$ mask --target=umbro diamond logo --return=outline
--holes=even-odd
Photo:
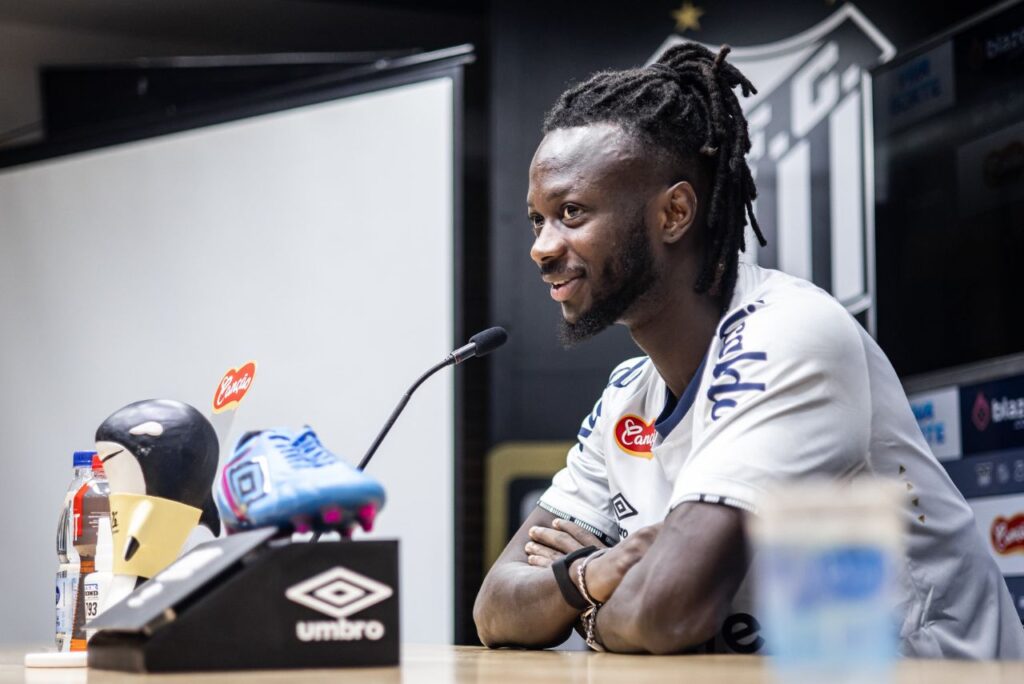
[[[620,492],[614,496],[611,502],[617,519],[618,521],[637,515],[637,511]]]
[[[389,598],[394,594],[391,587],[342,567],[337,566],[286,589],[285,595],[289,600],[336,619],[343,619]]]

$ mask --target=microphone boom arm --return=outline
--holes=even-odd
[[[445,367],[457,363],[457,358],[453,353],[432,367],[419,377],[401,398],[385,424],[356,468],[363,471],[403,410],[414,392],[423,382],[436,372]]]

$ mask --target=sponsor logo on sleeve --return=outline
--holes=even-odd
[[[624,388],[631,384],[641,376],[644,366],[647,362],[649,358],[645,357],[632,366],[618,369],[613,373],[609,380],[608,386],[619,388]]]
[[[601,414],[603,400],[599,399],[595,405],[592,411],[583,422],[578,434],[578,446],[581,451],[583,450],[583,440],[589,438],[596,427]]]
[[[736,407],[739,400],[747,394],[763,392],[767,386],[763,383],[750,382],[744,378],[768,359],[766,353],[745,348],[743,335],[748,317],[759,309],[764,303],[761,299],[734,312],[721,324],[718,335],[722,345],[712,372],[712,383],[707,391],[707,397],[711,402],[711,420],[716,421]]]
[[[650,460],[654,456],[651,452],[656,434],[654,421],[648,422],[633,414],[627,414],[618,421],[615,428],[615,437],[618,447],[629,455]]]

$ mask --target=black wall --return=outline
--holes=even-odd
[[[526,217],[527,168],[538,141],[543,113],[566,87],[599,69],[641,66],[676,28],[672,13],[682,2],[661,0],[638,3],[614,2],[544,2],[524,0],[493,3],[491,10],[491,189],[490,290],[492,319],[510,330],[510,342],[491,362],[490,437],[492,444],[513,440],[571,440],[606,383],[608,373],[621,359],[640,354],[623,328],[612,329],[568,352],[561,349],[554,336],[560,308],[548,296],[528,253],[533,238]],[[821,22],[842,4],[818,0],[767,3],[750,0],[694,0],[704,10],[699,29],[682,35],[704,43],[728,43],[737,47],[766,44],[795,35]],[[997,3],[959,0],[942,3],[865,0],[855,5],[901,51]]]

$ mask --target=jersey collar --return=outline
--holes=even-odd
[[[692,378],[678,402],[667,386],[665,390],[666,398],[665,405],[655,424],[656,431],[664,440],[685,416],[694,402],[697,395],[707,358],[707,351]]]

